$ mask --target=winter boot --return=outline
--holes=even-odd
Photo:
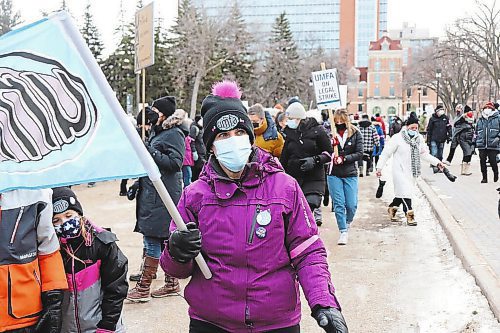
[[[496,173],[494,173],[494,182],[498,182],[499,178],[499,176],[498,172]]]
[[[486,183],[488,182],[487,175],[486,173],[483,173],[483,177],[482,178],[481,183]]]
[[[140,280],[137,283],[135,287],[128,292],[127,299],[133,302],[146,302],[150,301],[150,290],[151,284],[153,280],[153,275],[156,274],[159,263],[159,259],[154,258],[145,256],[144,261],[144,265]]]
[[[180,291],[181,290],[178,279],[172,277],[166,274],[165,275],[165,285],[160,288],[152,292],[151,295],[154,298],[160,298],[177,295]]]
[[[472,174],[470,170],[471,168],[470,162],[466,162],[464,163],[463,164],[463,168],[462,175],[470,176]]]
[[[363,165],[362,163],[359,167],[359,177],[363,177],[364,176],[363,173]]]
[[[415,219],[414,212],[413,210],[409,210],[406,214],[407,221],[407,225],[412,226],[416,226],[417,224],[416,220]]]
[[[396,216],[397,210],[398,212],[398,207],[390,207],[389,206],[388,211],[391,221],[396,221],[398,220]]]
[[[129,281],[131,281],[135,282],[140,281],[144,265],[145,251],[145,249],[143,249],[142,259],[140,269],[138,273],[136,274],[131,274],[129,278]],[[155,280],[157,277],[156,272],[151,279]]]

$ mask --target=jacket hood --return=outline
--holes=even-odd
[[[372,125],[371,121],[369,120],[363,120],[358,123],[360,127],[368,127]]]
[[[301,131],[306,131],[312,128],[319,126],[319,125],[318,121],[314,118],[310,117],[312,118],[307,118],[302,121],[298,129]]]
[[[228,199],[232,197],[238,188],[248,188],[255,187],[262,183],[270,175],[279,172],[285,172],[280,163],[272,155],[257,147],[253,147],[248,163],[246,165],[241,178],[237,180],[229,178],[222,169],[214,154],[212,154],[209,159],[200,175],[199,179],[209,184],[220,199]]]
[[[433,112],[432,117],[436,119],[440,119],[446,117],[446,114],[444,114],[440,116],[438,116],[435,112],[434,114]]]

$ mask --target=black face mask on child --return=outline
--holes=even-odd
[[[338,132],[339,131],[345,131],[347,127],[345,123],[343,124],[335,124],[335,126]]]

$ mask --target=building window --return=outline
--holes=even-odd
[[[375,83],[379,83],[380,81],[380,74],[376,73],[375,76]]]
[[[393,83],[395,82],[395,73],[391,73],[390,76],[390,82]]]
[[[391,115],[396,115],[396,108],[393,106],[392,106],[388,108],[388,114]]]
[[[428,92],[426,87],[425,87],[421,90],[423,90],[423,96],[427,96]]]
[[[395,88],[394,87],[390,87],[390,94],[389,92],[390,96],[390,97],[394,97],[395,95]]]
[[[411,88],[407,88],[407,94],[408,98],[412,96],[412,89]]]
[[[380,114],[381,112],[381,108],[379,106],[375,106],[373,109],[373,114]]]
[[[394,71],[395,69],[395,63],[394,61],[390,61],[389,65],[390,69],[390,71]]]
[[[364,89],[360,88],[358,90],[358,97],[363,97],[363,90]]]
[[[406,107],[407,105],[407,111],[411,111],[411,103],[407,103]]]
[[[380,95],[380,89],[381,88],[377,87],[374,89],[374,96],[379,97]]]
[[[363,112],[363,105],[362,104],[358,104],[358,112]]]
[[[380,62],[378,59],[375,63],[375,69],[376,71],[380,70]]]
[[[423,103],[422,106],[422,107],[425,112],[427,105],[427,103]]]

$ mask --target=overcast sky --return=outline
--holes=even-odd
[[[388,25],[389,29],[395,29],[401,27],[404,22],[411,22],[416,24],[418,28],[428,28],[432,36],[442,36],[446,26],[458,18],[471,14],[474,9],[474,0],[389,0],[389,8]],[[96,23],[100,31],[108,53],[117,41],[113,37],[113,31],[117,24],[119,15],[120,0],[90,0]],[[40,19],[42,11],[48,12],[58,9],[62,1],[58,0],[13,0],[14,7],[21,12],[22,18],[26,23]],[[172,24],[175,16],[177,5],[177,0],[155,0],[155,7],[156,15],[163,18],[166,26]],[[71,12],[80,25],[87,0],[66,0]],[[124,5],[127,15],[131,19],[135,11],[136,0],[123,0]],[[145,5],[151,1],[143,0]]]

